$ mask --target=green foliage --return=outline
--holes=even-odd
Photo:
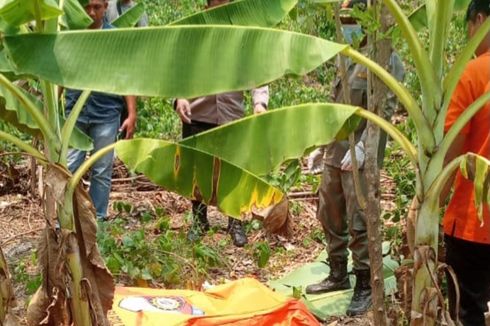
[[[177,141],[181,136],[181,122],[177,115],[174,111],[172,103],[172,100],[166,100],[159,98],[145,98],[138,102],[138,130],[137,137],[164,139]]]
[[[268,183],[282,190],[282,192],[287,193],[292,186],[296,184],[301,174],[301,169],[299,160],[295,159],[285,163],[284,168],[277,172],[276,173],[272,173],[265,178]]]
[[[397,144],[392,144],[387,147],[385,162],[385,169],[389,177],[391,177],[396,184],[395,209],[392,213],[385,214],[384,218],[396,223],[405,218],[412,199],[415,195],[416,176],[411,166],[411,163]],[[416,141],[416,136],[413,125],[410,118],[399,125],[397,128],[409,136],[412,142]]]
[[[190,281],[197,283],[205,277],[210,270],[224,266],[226,262],[222,256],[218,254],[218,248],[202,243],[192,243],[188,241],[183,230],[172,230],[169,216],[165,212],[164,208],[156,208],[154,212],[136,212],[130,203],[123,202],[117,202],[113,204],[117,214],[115,219],[108,222],[99,223],[98,243],[102,254],[110,271],[121,280],[133,284],[158,284],[163,283],[166,287],[179,288],[187,288]],[[128,231],[128,226],[136,222],[139,225],[135,228],[131,227],[132,231]],[[190,276],[182,279],[182,275]]]
[[[37,257],[34,253],[32,256],[20,261],[13,269],[13,278],[15,282],[24,286],[24,290],[25,294],[29,296],[34,294],[41,285],[42,281],[42,277],[40,273],[34,270],[34,272],[31,267],[37,265]]]
[[[264,268],[267,264],[270,258],[271,254],[271,249],[267,241],[261,241],[254,244],[254,250],[253,255],[256,260],[257,264],[259,268]]]

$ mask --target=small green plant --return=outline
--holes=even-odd
[[[267,241],[262,241],[255,244],[254,247],[253,255],[256,260],[257,264],[259,268],[264,268],[267,264],[269,261],[271,254],[271,249]]]
[[[21,284],[25,285],[25,294],[30,296],[34,294],[40,286],[42,281],[42,276],[38,273],[34,273],[28,270],[29,262],[24,261],[20,261],[19,264],[14,267],[13,274],[15,282]]]
[[[101,222],[98,237],[98,242],[103,256],[110,271],[121,280],[140,285],[163,283],[168,287],[187,287],[190,279],[192,284],[196,284],[203,279],[210,269],[223,266],[227,263],[218,253],[219,243],[216,247],[203,243],[190,243],[187,239],[185,233],[181,231],[172,230],[170,226],[170,218],[162,208],[157,208],[152,212],[145,211],[138,214],[140,224],[136,230],[127,231],[127,221],[131,219],[131,214],[133,210],[131,205],[123,202],[117,202],[114,207],[118,213],[117,217],[109,222]],[[191,276],[187,279],[182,278],[183,274]]]

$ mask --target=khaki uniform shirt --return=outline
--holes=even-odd
[[[350,95],[351,105],[367,108],[367,81],[368,71],[364,66],[354,63],[350,60],[346,59],[348,82],[351,90]],[[339,168],[341,167],[341,162],[349,148],[349,143],[347,139],[341,141],[337,141],[326,146],[325,151],[325,163],[332,166]],[[397,53],[393,52],[390,59],[390,72],[398,81],[402,81],[405,73],[402,62]],[[344,103],[342,92],[341,78],[337,77],[334,83],[331,96],[334,103]],[[384,110],[384,118],[389,120],[393,114],[398,104],[395,95],[390,92],[388,96],[387,106]],[[367,122],[363,119],[355,133],[355,143],[365,139],[365,134]],[[380,142],[378,158],[382,164],[386,142],[386,134],[383,134]],[[337,67],[341,66],[339,58],[337,61]]]
[[[197,98],[190,100],[190,105],[193,121],[202,122],[211,124],[220,125],[242,118],[244,115],[244,91],[238,91],[236,92],[231,92]],[[269,100],[269,90],[268,86],[264,86],[252,90],[252,96],[253,106],[261,104],[266,108]]]

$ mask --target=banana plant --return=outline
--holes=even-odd
[[[105,31],[80,30],[92,23],[83,10],[84,2],[76,0],[8,0],[0,8],[0,27],[5,37],[2,41],[0,85],[0,118],[43,139],[43,152],[10,134],[0,131],[0,140],[11,142],[46,167],[46,199],[44,203],[47,223],[39,250],[39,257],[44,283],[30,303],[27,316],[30,324],[36,325],[47,322],[81,325],[108,325],[107,312],[111,307],[114,288],[112,278],[97,249],[95,215],[90,199],[80,184],[81,177],[102,155],[116,148],[120,156],[132,168],[152,175],[152,180],[172,190],[217,206],[224,212],[232,216],[238,216],[254,207],[266,207],[279,203],[283,196],[280,190],[269,185],[257,176],[227,161],[190,147],[167,142],[141,139],[114,144],[94,154],[73,175],[66,170],[66,154],[69,146],[90,150],[90,142],[76,131],[75,123],[91,90],[123,94],[150,95],[170,97],[189,97],[252,87],[279,77],[288,71],[302,73],[315,67],[294,64],[301,61],[298,54],[267,76],[246,76],[242,79],[207,84],[209,71],[201,71],[199,66],[189,66],[189,62],[206,63],[210,57],[198,49],[210,46],[219,50],[228,36],[238,41],[249,37],[264,46],[273,33],[226,27],[207,27],[185,26],[148,28],[144,30],[124,29]],[[254,24],[269,26],[277,24],[295,4],[297,0],[277,0],[266,2],[243,0],[232,4],[232,10],[225,7],[201,13],[215,23],[235,21],[240,17],[240,24]],[[85,90],[69,116],[63,119],[57,95],[57,85]],[[41,87],[42,99],[34,98],[22,89],[16,81],[21,78],[37,81]],[[240,58],[213,71],[219,76],[247,65],[245,58]],[[118,66],[128,59],[134,63],[119,71],[103,71],[108,67]],[[301,42],[302,38],[289,33],[282,42]],[[137,60],[145,66],[142,70],[130,69]],[[252,9],[261,12],[263,16],[243,15]],[[43,67],[43,72],[32,66],[34,58],[41,59],[34,66]],[[130,44],[141,51],[131,51],[122,44]],[[111,76],[102,83],[97,82],[102,75]],[[87,39],[89,47],[76,48]],[[225,52],[222,59],[232,57],[231,51]],[[101,54],[84,59],[84,54]],[[155,59],[153,67],[160,68],[152,71],[151,58]],[[159,41],[148,47],[152,39]],[[82,140],[72,140],[78,134]],[[23,48],[33,46],[27,53]],[[88,68],[93,64],[97,65],[96,69]],[[200,19],[198,14],[191,19]],[[182,73],[185,77],[175,77]]]

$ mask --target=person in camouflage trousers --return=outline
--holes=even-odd
[[[348,255],[348,249],[352,251],[353,265],[353,271],[356,277],[356,283],[352,300],[346,313],[350,316],[358,315],[367,311],[371,305],[370,267],[368,249],[366,217],[358,202],[355,189],[352,170],[351,154],[348,140],[337,141],[322,148],[315,154],[323,159],[323,172],[321,184],[319,190],[319,202],[317,212],[317,218],[321,222],[327,243],[328,263],[331,272],[327,278],[316,284],[309,285],[306,289],[307,294],[316,294],[347,289],[351,288],[347,267]],[[349,96],[351,105],[367,108],[367,69],[346,59],[347,81],[350,92]],[[364,146],[367,134],[365,120],[355,132],[355,154],[359,166],[360,184],[361,191],[366,192],[365,178],[363,166],[365,157]],[[390,72],[399,81],[403,80],[404,74],[404,68],[398,55],[393,51],[390,60]],[[361,34],[361,28],[352,23],[352,19],[347,20],[348,24],[342,19],[344,36],[347,42]],[[332,89],[332,100],[337,103],[343,103],[343,98],[341,77],[338,73]],[[393,94],[389,94],[387,105],[384,111],[384,117],[389,120],[397,105],[397,101]],[[379,146],[378,161],[381,166],[383,160],[386,143],[386,134],[382,133]],[[344,1],[344,8],[349,9],[355,5],[362,4],[366,5],[366,1]],[[336,64],[340,68],[340,58]]]

